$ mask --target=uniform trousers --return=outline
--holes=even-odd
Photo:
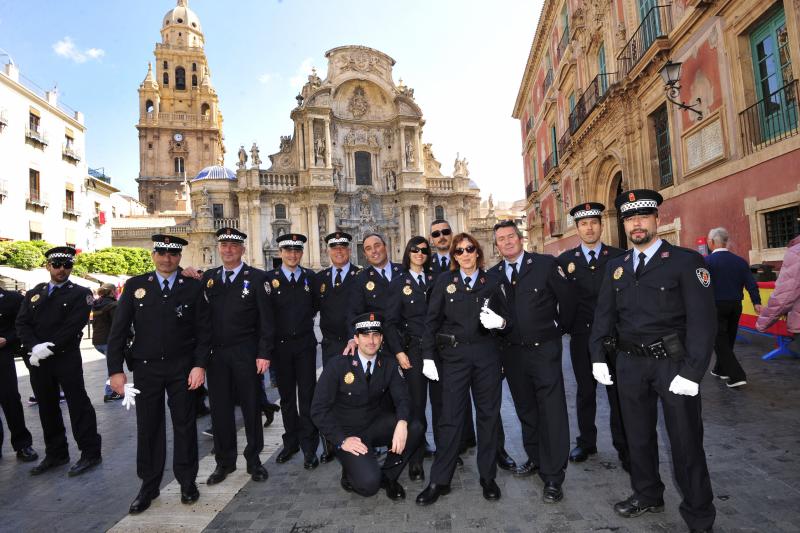
[[[426,379],[427,383],[429,398],[431,405],[431,422],[433,430],[434,442],[438,450],[440,441],[439,432],[439,422],[442,410],[442,388],[441,381],[434,381]],[[469,405],[469,398],[466,403],[467,407],[464,411],[464,425],[460,441],[460,448],[465,448],[469,445],[474,445],[476,441],[472,409]],[[501,421],[499,425],[500,438],[499,443],[504,446],[505,438]],[[437,369],[442,369],[441,359],[435,354],[434,359]],[[419,368],[421,373],[421,369],[422,361]]]
[[[356,431],[344,431],[349,436],[358,436],[369,450],[366,454],[357,456],[341,449],[336,449],[336,456],[342,465],[345,477],[349,481],[355,492],[363,496],[372,496],[379,490],[382,475],[393,482],[398,478],[409,459],[420,446],[424,433],[421,423],[417,420],[412,420],[408,422],[406,444],[402,454],[402,462],[383,471],[378,464],[376,456],[372,451],[374,447],[385,446],[391,447],[397,420],[396,413],[384,411],[369,424],[360,430]],[[389,461],[394,454],[390,453],[386,456]]]
[[[618,352],[617,365],[617,384],[630,454],[631,470],[631,484],[635,497],[644,505],[654,505],[663,501],[664,486],[659,475],[659,460],[657,430],[658,416],[657,402],[660,397],[671,449],[674,475],[683,497],[680,507],[680,513],[691,529],[710,529],[714,523],[715,511],[709,474],[703,444],[703,428],[700,396],[677,395],[669,391],[670,384],[680,369],[680,364],[670,359],[658,359],[628,355],[624,352]]]
[[[280,397],[281,410],[284,426],[283,442],[286,449],[301,448],[305,454],[315,453],[318,446],[318,432],[311,419],[310,408],[316,384],[316,340],[312,331],[307,335],[292,339],[281,340],[276,343],[274,354],[274,362]]]
[[[410,419],[418,422],[422,429],[422,435],[424,436],[427,430],[427,423],[426,410],[428,387],[429,380],[422,374],[423,360],[421,349],[421,345],[418,339],[413,339],[406,348],[405,352],[409,359],[412,368],[403,371],[409,391],[411,402],[411,415]],[[416,450],[409,460],[409,464],[416,466],[421,466],[424,458],[425,446],[418,446]]]
[[[500,356],[494,341],[471,343],[459,343],[457,347],[445,347],[440,351],[441,361],[442,410],[439,422],[440,439],[437,443],[438,448],[430,474],[431,483],[448,485],[452,478],[461,444],[466,412],[469,411],[469,394],[471,389],[476,412],[477,430],[477,460],[480,477],[487,480],[494,479],[496,475],[497,436],[501,398],[501,377]]]
[[[0,405],[5,415],[10,434],[11,447],[16,451],[32,445],[32,436],[25,424],[23,409],[18,389],[18,384],[14,356],[10,351],[0,351]],[[0,422],[0,447],[1,449],[4,437],[2,422]]]
[[[166,457],[166,428],[164,396],[166,392],[173,430],[173,473],[182,487],[186,487],[195,481],[198,470],[198,450],[196,416],[196,392],[188,389],[188,378],[192,365],[190,357],[172,359],[134,360],[134,385],[140,392],[136,397],[137,435],[137,475],[142,481],[141,491],[154,492],[160,488]]]
[[[208,362],[207,375],[214,440],[215,457],[217,465],[226,468],[236,467],[237,445],[237,432],[235,420],[235,404],[239,405],[242,413],[247,441],[244,451],[244,456],[249,466],[261,465],[259,454],[263,451],[263,434],[261,414],[262,391],[256,369],[255,343],[241,343],[234,346],[212,348],[212,355]]]
[[[736,357],[733,350],[737,333],[739,320],[742,312],[742,306],[741,301],[716,301],[717,317],[717,330],[714,347],[715,352],[717,356],[716,373],[730,378],[730,384],[746,380],[746,374]]]
[[[507,345],[503,351],[503,365],[518,417],[520,421],[523,445],[529,459],[539,466],[539,475],[544,482],[563,483],[569,454],[569,427],[561,360],[562,356],[561,337],[551,340],[538,343],[538,346],[524,345]]]
[[[89,459],[101,457],[101,438],[97,431],[96,413],[86,392],[83,376],[82,360],[79,349],[68,351],[54,354],[41,361],[38,367],[29,365],[31,386],[38,403],[39,415],[43,430],[46,456],[58,459],[69,458],[68,443],[60,405],[60,390],[63,390],[69,412],[73,436],[83,457]]]
[[[595,447],[597,442],[597,429],[595,424],[596,412],[596,392],[597,382],[593,376],[591,359],[588,346],[589,338],[589,332],[570,335],[570,354],[577,385],[576,405],[579,434],[576,440],[578,446],[585,448]],[[627,459],[627,446],[619,404],[618,395],[616,385],[606,386],[610,415],[610,426],[613,444],[621,459]],[[609,361],[609,369],[613,372],[613,363]]]

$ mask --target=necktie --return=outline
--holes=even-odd
[[[512,268],[511,279],[510,278],[512,289],[515,289],[515,287],[517,283],[518,276],[517,267],[517,263],[516,262],[510,264],[511,268]]]
[[[341,285],[342,281],[342,276],[341,278],[342,269],[337,267],[336,272],[336,276],[334,282],[337,287]]]
[[[371,380],[371,368],[372,362],[368,360],[367,364],[365,378],[366,376],[366,381],[369,383]]]
[[[295,277],[294,276],[294,272],[291,272],[290,275],[290,285],[294,286],[296,283]]]
[[[424,279],[422,275],[423,274],[418,274],[417,279],[418,284],[420,287],[424,287],[425,286]]]
[[[381,274],[384,279],[385,280],[389,281],[388,280],[385,269],[381,269]]]
[[[464,284],[467,291],[468,291],[472,288],[470,286],[472,279],[471,277],[466,277],[464,280]]]
[[[225,279],[225,284],[228,285],[231,283],[234,272],[232,271],[226,271],[225,274],[226,278]]]
[[[443,271],[447,270],[447,258],[443,256],[440,258],[441,262],[441,268]]]
[[[593,271],[596,267],[597,259],[595,250],[590,250],[589,253],[590,257],[589,264],[590,267]]]
[[[170,292],[169,281],[166,279],[164,279],[163,282],[162,295],[164,298],[168,297]]]
[[[47,296],[51,296],[61,287],[54,285],[52,286],[51,287],[50,291]]]
[[[641,252],[637,255],[639,260],[635,271],[635,275],[637,279],[640,277],[644,269],[645,265],[645,261],[646,257],[645,253]]]

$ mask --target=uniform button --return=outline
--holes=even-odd
[[[533,344],[535,345],[533,346],[539,346],[539,343],[537,342]]]

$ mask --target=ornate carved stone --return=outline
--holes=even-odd
[[[348,111],[356,118],[361,118],[369,112],[370,106],[365,94],[363,87],[357,85],[348,103]]]

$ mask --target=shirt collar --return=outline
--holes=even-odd
[[[163,283],[165,279],[169,280],[168,281],[169,288],[171,289],[177,277],[178,271],[176,270],[167,278],[165,278],[157,271],[156,270],[156,275],[159,281],[159,287],[163,287]]]
[[[52,282],[48,282],[48,292],[52,292],[52,291],[55,287],[60,288],[67,284],[68,280],[59,284],[55,284],[51,281]]]
[[[291,276],[293,272],[287,268],[286,267],[286,266],[282,264],[281,269],[287,279],[291,279]],[[300,267],[299,266],[295,268],[294,274],[294,278],[297,282],[300,276],[302,271]]]
[[[517,263],[517,271],[519,271],[519,268],[521,264],[521,262],[525,252],[524,251],[524,250],[520,252],[520,253],[515,259],[510,261],[507,259],[505,260],[506,264],[506,268],[512,268],[509,266],[513,263]]]
[[[728,250],[728,249],[724,247],[720,247],[713,250],[712,253],[721,252],[725,251],[726,253]]]
[[[372,358],[368,358],[360,353],[358,350],[358,356],[360,360],[362,366],[362,370],[366,373],[367,362],[370,361],[372,362],[371,369],[374,374],[376,364],[377,352]]]
[[[650,246],[641,252],[634,249],[634,254],[633,254],[636,259],[638,265],[638,259],[639,253],[644,253],[646,257],[645,262],[646,264],[653,257],[661,245],[663,239],[657,238]]]
[[[593,248],[588,248],[583,242],[581,245],[581,249],[584,256],[586,257],[587,261],[591,259],[589,253],[591,250],[595,251],[595,258],[599,258],[600,252],[602,247],[602,243],[598,242],[598,244]]]
[[[477,278],[479,273],[479,269],[477,269],[471,274],[473,275],[467,275],[462,271],[464,270],[459,270],[460,275],[462,279],[462,282],[466,280],[466,278],[470,278],[471,280],[470,284],[470,288],[474,288],[475,286],[475,282]]]
[[[337,268],[341,268],[342,272],[341,274],[342,280],[346,277],[348,273],[351,266],[351,262],[347,262],[346,264],[341,267],[331,266],[331,275],[333,280],[335,280]]]
[[[448,265],[451,261],[451,258],[449,253],[445,254],[439,254],[437,251],[436,255],[436,259],[441,265],[441,258],[443,257],[447,259]]]
[[[235,279],[238,275],[238,274],[243,267],[244,263],[242,261],[236,268],[232,269],[233,275],[231,276],[231,280]],[[226,274],[224,273],[228,271],[223,265],[223,278],[225,278]]]

